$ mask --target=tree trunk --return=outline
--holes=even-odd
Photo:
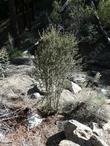
[[[13,46],[13,47],[17,46],[18,42],[18,26],[17,22],[16,9],[15,0],[8,0],[9,10],[10,24],[10,34],[12,38]]]

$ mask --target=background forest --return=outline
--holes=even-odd
[[[96,59],[98,54],[100,55],[100,53],[109,48],[109,16],[110,3],[109,0],[104,1],[100,0],[91,0],[93,1],[87,0],[83,1],[83,0],[74,1],[70,0],[70,3],[68,0],[67,2],[63,0],[61,1],[44,0],[38,1],[33,0],[23,1],[5,0],[1,0],[0,3],[0,38],[0,43],[1,47],[6,44],[7,46],[7,40],[13,47],[17,47],[20,49],[25,49],[31,47],[39,38],[39,31],[40,33],[51,25],[55,26],[63,32],[67,32],[72,34],[76,37],[80,50],[80,54],[83,59],[85,65],[85,61],[89,63]],[[30,40],[28,38],[28,42],[25,42],[25,37],[29,37],[30,32],[32,36]],[[95,50],[95,54],[94,56],[94,52]],[[93,55],[90,54],[92,53]]]

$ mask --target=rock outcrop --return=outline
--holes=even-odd
[[[64,125],[64,127],[65,135],[67,139],[72,141],[81,146],[108,146],[100,137],[96,136],[92,130],[92,129],[85,125],[75,120],[71,120],[67,121]]]

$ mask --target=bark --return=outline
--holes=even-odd
[[[18,43],[18,26],[17,22],[16,9],[15,0],[8,0],[9,10],[10,24],[10,33],[13,40],[13,47],[15,47]]]

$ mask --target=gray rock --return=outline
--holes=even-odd
[[[85,125],[75,120],[70,120],[66,122],[64,126],[64,130],[65,132],[66,138],[73,141],[77,143],[79,140],[79,144],[83,144],[83,143],[88,141],[92,135],[93,133],[92,134],[92,129]]]
[[[71,107],[75,100],[74,96],[69,90],[65,90],[65,88],[61,94],[59,101],[59,104],[58,109],[59,113],[63,113],[68,112],[70,111],[72,107]]]
[[[62,140],[59,145],[60,146],[80,146],[80,145],[68,140]]]
[[[75,120],[71,120],[67,121],[64,125],[64,129],[65,135],[67,139],[72,141],[82,146],[108,146],[100,137],[96,136],[92,130],[92,129],[85,125]]]
[[[99,126],[97,123],[93,122],[92,123],[92,127],[93,133],[97,135],[98,136],[103,136],[103,131]]]
[[[80,86],[73,82],[71,82],[72,90],[74,94],[79,93],[82,89]]]
[[[95,135],[92,135],[89,141],[90,141],[90,143],[94,146],[110,146],[104,142],[101,138]]]
[[[79,85],[67,79],[64,81],[64,89],[66,89],[70,91],[74,94],[75,94],[81,91],[82,89]]]
[[[105,88],[101,88],[101,93],[106,96],[109,97],[110,95],[109,90]]]
[[[109,121],[103,125],[103,130],[108,131],[110,131],[110,121]]]

